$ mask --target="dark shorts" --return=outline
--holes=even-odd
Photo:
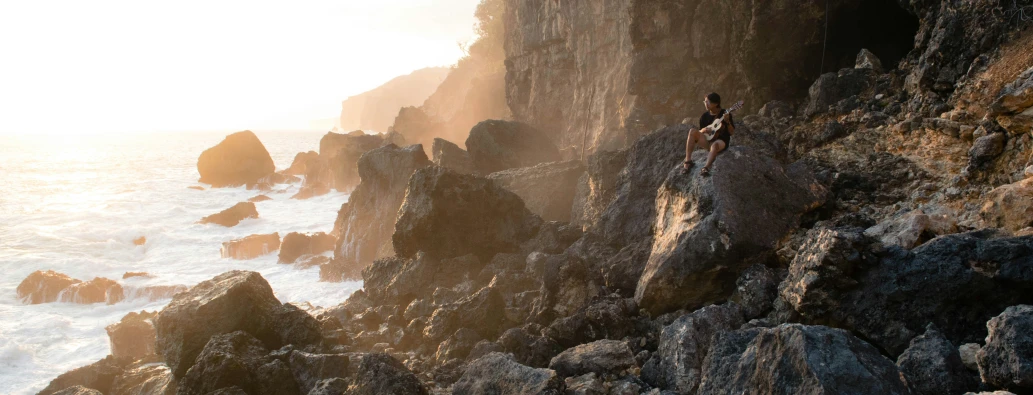
[[[730,145],[730,135],[727,133],[718,133],[711,142],[720,140],[724,142],[725,144],[725,148],[723,149],[727,149]]]

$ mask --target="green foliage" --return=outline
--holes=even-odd
[[[504,45],[505,28],[503,22],[505,7],[503,0],[481,0],[474,13],[477,21],[474,25],[474,30],[478,37],[473,43],[461,46],[467,55],[458,62],[462,63],[472,61],[491,63],[502,67],[502,62],[505,58]]]

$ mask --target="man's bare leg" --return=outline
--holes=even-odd
[[[688,134],[686,142],[686,152],[683,170],[687,170],[692,167],[691,157],[692,153],[698,144],[706,148],[706,141],[700,131],[695,128],[691,128]]]
[[[721,140],[715,140],[710,144],[708,158],[705,165],[701,171],[703,175],[709,174],[709,171],[718,154],[723,151],[726,146],[725,142]]]

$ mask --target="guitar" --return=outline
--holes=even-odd
[[[742,108],[744,104],[744,100],[740,100],[734,104],[729,108],[725,110],[725,114],[721,118],[715,119],[712,124],[704,128],[703,132],[707,141],[711,141],[716,135],[716,131],[720,128],[726,116]]]

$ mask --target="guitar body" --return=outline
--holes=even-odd
[[[717,130],[720,128],[724,120],[724,116],[721,118],[715,119],[713,123],[705,128],[703,132],[704,136],[707,141],[711,141],[715,138]],[[725,115],[727,115],[742,108],[744,104],[744,100],[740,100],[731,107],[725,110]]]

